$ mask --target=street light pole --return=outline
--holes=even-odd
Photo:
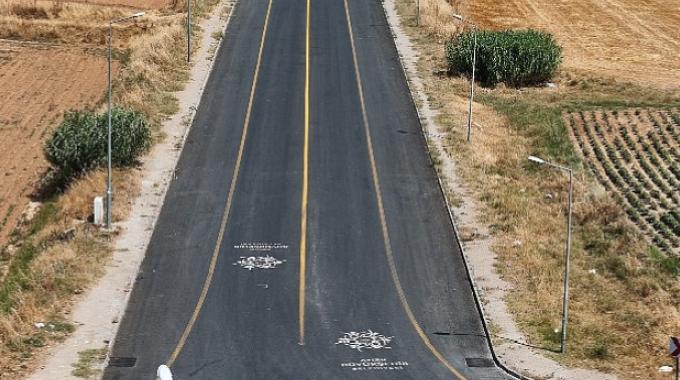
[[[476,68],[476,61],[477,39],[477,29],[476,25],[464,19],[462,15],[454,14],[453,17],[471,26],[472,27],[473,39],[472,64],[472,71],[470,93],[468,114],[467,127],[467,143],[471,142],[472,122],[472,110],[474,98],[474,91]]]
[[[565,265],[563,291],[562,313],[560,350],[561,354],[566,352],[567,329],[568,322],[569,288],[571,248],[572,232],[573,183],[573,171],[571,168],[555,164],[535,156],[529,156],[528,160],[541,165],[545,165],[567,172],[569,177],[568,198],[567,236],[565,255]]]
[[[477,40],[477,36],[476,27],[474,24],[472,27],[474,44],[473,47],[473,56],[472,69],[471,86],[469,104],[468,120],[467,139],[468,144],[471,140],[472,122],[472,111],[474,95],[474,90],[476,67],[476,60]]]
[[[565,255],[565,267],[563,293],[563,315],[562,326],[561,347],[560,352],[565,354],[566,350],[567,329],[568,319],[569,288],[570,268],[571,245],[572,233],[572,205],[573,183],[573,173],[572,169],[568,168],[569,180],[568,205],[567,241]]]
[[[107,190],[106,192],[107,208],[106,228],[111,231],[112,225],[112,213],[111,209],[112,205],[112,165],[111,161],[112,155],[112,66],[112,30],[113,20],[109,25],[108,52],[108,112],[107,145],[107,165],[108,169],[107,174]]]
[[[191,36],[191,0],[187,0],[187,62],[190,63],[191,61],[191,50],[192,45]]]
[[[420,0],[416,0],[416,26],[420,26]]]
[[[112,35],[112,25],[127,20],[143,16],[146,12],[140,12],[129,16],[110,21],[108,31],[108,117],[107,140],[107,177],[106,206],[107,212],[106,227],[109,232],[112,228],[112,197],[113,193],[112,184]]]

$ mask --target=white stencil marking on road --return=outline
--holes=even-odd
[[[360,352],[364,349],[371,349],[375,350],[380,349],[390,349],[389,344],[394,337],[385,336],[369,329],[370,330],[359,332],[349,332],[338,338],[338,340],[335,344],[341,344],[347,346]]]
[[[278,266],[285,262],[285,260],[279,260],[271,256],[267,255],[265,256],[261,256],[239,257],[241,258],[232,265],[239,265],[245,269],[252,270],[256,268],[259,269],[274,269]]]
[[[289,247],[288,245],[281,243],[252,242],[243,242],[234,246],[234,249],[246,249],[250,251],[268,252],[273,250],[284,249],[288,249]]]
[[[362,359],[358,362],[349,362],[339,364],[343,368],[348,368],[354,371],[364,371],[377,370],[388,371],[403,370],[410,364],[405,361],[395,361],[391,362],[384,358],[371,358],[369,359]]]

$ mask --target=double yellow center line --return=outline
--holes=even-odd
[[[306,248],[308,196],[308,173],[309,169],[308,162],[309,140],[310,112],[310,54],[311,0],[306,0],[306,7],[305,53],[305,82],[304,105],[304,133],[302,191],[299,254],[299,284],[298,307],[299,329],[299,345],[304,345],[305,339],[305,311],[306,279]]]

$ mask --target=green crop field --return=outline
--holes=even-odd
[[[655,110],[633,109],[618,111],[585,111],[564,114],[564,119],[569,128],[572,139],[586,164],[604,187],[625,210],[629,218],[654,245],[668,254],[680,254],[680,110]]]

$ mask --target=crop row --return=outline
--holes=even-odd
[[[629,218],[661,249],[668,252],[680,251],[680,172],[678,165],[678,124],[680,116],[674,113],[652,113],[636,110],[634,117],[626,110],[621,116],[617,112],[597,114],[593,112],[571,113],[567,119],[577,145],[587,164],[604,187],[611,192],[615,200],[623,206]],[[638,127],[645,121],[648,127],[651,127],[649,132],[641,134]]]

